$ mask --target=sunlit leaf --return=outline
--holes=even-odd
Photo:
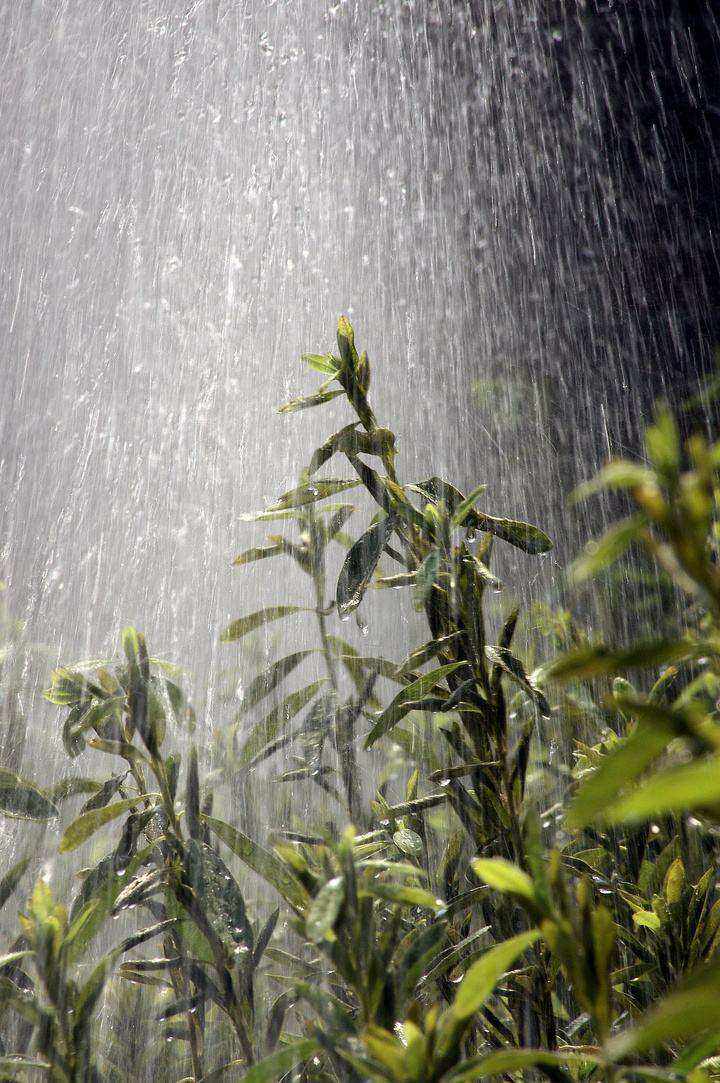
[[[472,861],[472,867],[477,876],[491,887],[502,892],[511,894],[530,901],[535,901],[535,889],[531,878],[519,867],[502,858],[491,858],[483,859],[477,858]]]
[[[539,939],[540,931],[533,928],[499,944],[492,948],[473,964],[464,976],[450,1010],[456,1019],[463,1021],[472,1017],[485,1003],[491,995],[496,985],[519,957]]]
[[[141,796],[117,802],[107,806],[89,811],[79,816],[66,828],[59,846],[59,852],[64,853],[74,850],[84,842],[93,834],[103,826],[135,807],[144,800]]]

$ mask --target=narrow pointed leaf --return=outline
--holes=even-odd
[[[93,834],[103,826],[130,810],[146,799],[137,797],[117,802],[99,809],[95,809],[82,814],[66,828],[60,843],[59,852],[64,853],[74,850],[84,842]]]
[[[468,1019],[478,1011],[488,1000],[497,984],[520,956],[539,939],[540,933],[538,929],[532,929],[499,944],[492,948],[473,964],[464,976],[450,1010],[455,1018],[461,1021]]]
[[[232,826],[211,816],[203,815],[202,819],[230,850],[258,875],[278,891],[280,895],[296,909],[302,909],[307,905],[308,897],[306,890],[283,861],[274,853],[266,849]]]
[[[220,636],[220,642],[235,642],[254,630],[267,624],[302,611],[307,611],[306,607],[292,606],[276,606],[266,608],[233,621]]]
[[[547,717],[552,713],[546,698],[542,692],[526,673],[523,665],[509,649],[498,646],[485,646],[485,653],[489,661],[500,669],[526,692],[537,706],[540,713]]]
[[[13,818],[35,820],[49,820],[58,816],[59,812],[55,805],[43,791],[32,783],[5,769],[0,769],[0,816],[4,815]]]
[[[397,521],[395,516],[391,514],[386,516],[358,539],[348,552],[338,579],[336,594],[336,604],[341,617],[349,614],[358,607],[380,559],[384,548],[393,532]]]
[[[336,876],[324,884],[312,901],[306,915],[305,924],[306,936],[311,943],[317,944],[326,939],[331,932],[340,912],[345,896],[345,880],[343,876]]]
[[[441,681],[465,663],[461,662],[454,662],[440,667],[416,679],[402,689],[388,706],[378,717],[365,742],[365,748],[369,748],[382,736],[391,730],[404,716],[412,708],[406,705],[421,698]]]

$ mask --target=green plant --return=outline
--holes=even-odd
[[[492,546],[500,541],[536,557],[551,545],[540,528],[485,512],[483,485],[466,495],[445,479],[401,480],[393,432],[378,425],[369,397],[369,365],[344,317],[338,325],[338,354],[306,355],[305,361],[326,378],[317,391],[282,408],[288,413],[343,399],[355,416],[315,450],[297,486],[252,519],[297,526],[297,537],[276,534],[236,558],[237,566],[288,556],[308,579],[309,605],[277,602],[234,621],[222,636],[226,643],[305,611],[315,626],[318,645],[281,656],[245,686],[240,710],[220,736],[208,771],[192,715],[173,668],[150,657],[142,634],[123,632],[123,659],[64,667],[54,672],[48,698],[63,711],[62,742],[73,760],[88,750],[112,768],[102,778],[74,777],[46,790],[6,769],[0,776],[0,813],[53,822],[71,802],[83,801],[64,828],[58,851],[67,856],[115,831],[106,854],[83,871],[68,913],[42,877],[20,913],[20,931],[0,958],[0,1026],[13,1044],[0,1049],[0,1079],[20,1079],[35,1071],[59,1081],[132,1077],[258,1083],[463,1083],[488,1078],[575,1081],[705,1083],[720,1076],[718,837],[720,802],[718,491],[720,445],[694,435],[683,445],[670,412],[662,408],[646,435],[647,463],[612,462],[579,495],[609,487],[625,495],[628,514],[575,562],[575,581],[605,573],[640,547],[674,585],[679,611],[664,615],[669,634],[620,646],[594,642],[565,609],[537,608],[523,619],[535,640],[560,654],[537,666],[532,645],[522,651],[519,611],[500,612]],[[357,651],[332,625],[367,606],[371,589],[405,588],[427,631],[408,657],[394,660]],[[277,782],[310,784],[319,798],[316,821],[268,826],[273,843],[262,842],[232,814],[227,787],[241,782],[249,795],[280,754],[294,758],[278,768]],[[238,872],[238,862],[278,897],[267,921],[250,920],[252,880]],[[333,498],[358,488],[371,500],[370,517],[357,540],[345,533],[355,506]],[[131,924],[141,914],[137,930],[100,954],[114,916]],[[31,863],[26,856],[0,883],[0,906],[11,897]],[[92,1041],[101,995],[111,1018],[106,1044]],[[289,690],[307,660],[319,655],[325,672]],[[351,466],[352,478],[317,476],[338,455]],[[369,757],[386,765],[374,794],[370,785]],[[145,1037],[140,1049],[122,1022],[131,1016]],[[325,800],[334,802],[334,822],[326,823]],[[153,940],[156,955],[135,951]]]

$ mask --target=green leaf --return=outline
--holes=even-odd
[[[539,555],[550,551],[553,547],[553,541],[540,529],[530,524],[509,519],[495,517],[474,511],[468,513],[466,517],[466,526],[471,526],[475,529],[491,534],[531,555]]]
[[[605,822],[612,824],[641,822],[658,816],[685,811],[697,810],[709,805],[717,805],[720,801],[720,757],[712,757],[655,772],[649,780],[612,804],[604,813]]]
[[[540,713],[547,717],[551,716],[551,710],[546,698],[542,692],[526,673],[523,665],[509,649],[499,646],[488,646],[484,650],[489,661],[500,669],[525,691],[537,706]]]
[[[544,679],[564,682],[577,679],[591,679],[604,676],[615,676],[619,671],[663,665],[718,652],[708,644],[701,644],[676,639],[640,641],[627,648],[614,649],[602,644],[580,648],[561,655],[549,665],[540,668]]]
[[[619,559],[636,539],[645,523],[645,518],[641,515],[634,515],[611,526],[600,538],[588,542],[581,556],[573,562],[568,573],[571,581],[578,583],[585,581]]]
[[[278,555],[285,553],[285,543],[281,540],[268,545],[248,549],[234,558],[232,562],[233,566],[241,566]]]
[[[0,910],[12,895],[16,889],[31,861],[30,857],[24,857],[11,867],[5,875],[0,880]]]
[[[306,907],[308,900],[307,892],[285,864],[277,855],[263,847],[235,828],[223,821],[207,815],[202,815],[202,819],[221,840],[247,865],[258,875],[278,891],[281,896],[294,908],[301,910]]]
[[[313,480],[283,494],[276,503],[265,509],[265,513],[280,511],[290,508],[302,507],[359,486],[361,482],[351,479],[313,479]]]
[[[393,833],[393,842],[401,852],[409,856],[417,857],[423,854],[423,842],[421,837],[416,832],[407,828],[403,828]]]
[[[450,1010],[454,1018],[460,1021],[468,1020],[482,1007],[491,995],[496,985],[513,965],[517,958],[538,940],[540,936],[539,930],[533,929],[516,936],[493,947],[474,963],[464,976]]]
[[[183,876],[185,883],[191,888],[215,934],[224,942],[252,951],[253,945],[253,931],[247,916],[244,899],[240,889],[227,866],[210,846],[198,839],[190,839],[185,845]]]
[[[235,642],[259,627],[302,611],[308,612],[307,607],[290,605],[270,607],[260,610],[232,622],[220,637],[220,642]]]
[[[218,1083],[229,1070],[244,1071],[241,1083],[275,1083],[296,1065],[308,1059],[319,1049],[319,1042],[313,1038],[305,1038],[287,1045],[247,1070],[245,1060],[235,1060],[201,1077],[199,1083]]]
[[[57,783],[49,793],[51,800],[56,804],[76,796],[95,793],[100,790],[102,784],[95,780],[83,777],[73,777],[64,779]]]
[[[248,687],[243,692],[241,699],[241,710],[245,711],[255,706],[289,676],[301,662],[315,652],[311,650],[302,650],[275,661],[262,673],[255,677]]]
[[[458,505],[452,516],[451,525],[456,528],[464,525],[468,515],[479,498],[487,491],[487,485],[479,485]]]
[[[391,514],[384,517],[357,540],[348,552],[339,575],[336,592],[336,604],[341,618],[347,616],[358,607],[381,557],[383,550],[394,530],[398,518]]]
[[[715,963],[687,981],[685,985],[671,993],[657,1003],[631,1027],[613,1037],[606,1043],[605,1052],[610,1061],[623,1061],[632,1056],[644,1053],[652,1049],[686,1041],[698,1035],[720,1027],[720,969]]]
[[[409,885],[393,883],[382,883],[371,881],[364,885],[364,891],[368,894],[385,900],[396,905],[414,907],[420,907],[438,913],[442,911],[445,905],[443,901],[426,889]]]
[[[0,768],[0,814],[13,818],[35,820],[49,820],[59,816],[59,812],[55,805],[43,791],[32,783],[9,771]]]
[[[654,911],[638,910],[633,913],[633,921],[636,926],[649,928],[655,931],[659,931],[661,927],[661,922],[659,917]]]
[[[601,1063],[599,1058],[593,1054],[585,1051],[578,1053],[555,1052],[539,1049],[525,1048],[521,1049],[502,1049],[484,1056],[474,1057],[462,1062],[459,1067],[443,1078],[448,1083],[471,1083],[482,1078],[525,1070],[538,1066],[558,1068],[567,1065],[597,1065]]]
[[[413,590],[413,607],[418,611],[422,611],[432,592],[433,587],[437,581],[440,573],[442,558],[440,549],[432,549],[415,573],[415,578]]]
[[[680,435],[675,421],[669,410],[665,407],[658,410],[654,424],[647,428],[644,435],[644,439],[646,454],[657,471],[665,480],[676,476],[680,469],[681,449]]]
[[[52,1071],[52,1066],[48,1061],[41,1057],[34,1057],[21,1054],[0,1055],[0,1071],[5,1072],[12,1072],[15,1070],[23,1070]]]
[[[311,943],[318,944],[328,938],[338,917],[345,898],[345,880],[343,876],[336,876],[324,884],[312,901],[306,915],[305,924],[306,936]]]
[[[498,857],[485,859],[476,858],[471,863],[473,870],[477,876],[491,887],[504,893],[512,894],[530,901],[535,902],[535,891],[533,883],[529,876],[519,867],[504,859]]]
[[[614,490],[631,489],[654,484],[653,473],[648,469],[638,464],[625,460],[617,460],[608,464],[591,480],[577,487],[571,495],[571,503],[576,503],[603,490]]]
[[[334,376],[338,370],[338,363],[332,354],[328,353],[323,355],[313,354],[305,354],[301,355],[301,359],[313,369],[323,374]]]
[[[291,693],[251,730],[244,742],[240,751],[239,758],[241,764],[249,764],[282,733],[289,723],[310,701],[326,682],[327,678],[322,678],[307,686]]]
[[[618,795],[625,788],[632,785],[647,767],[662,753],[673,733],[672,729],[660,718],[657,725],[640,723],[637,728],[603,756],[597,768],[582,780],[580,787],[572,801],[567,816],[568,825],[572,828],[581,829],[603,814],[605,810],[614,805]]]
[[[345,393],[342,388],[339,388],[316,393],[310,396],[298,397],[289,401],[278,408],[278,412],[283,414],[297,411],[322,405]]]
[[[369,749],[378,739],[392,729],[404,716],[411,708],[408,704],[422,697],[451,673],[467,663],[456,662],[441,666],[430,672],[421,676],[404,687],[382,713],[376,718],[375,723],[365,742],[365,748]]]
[[[64,853],[74,850],[84,842],[101,827],[115,819],[145,800],[143,797],[136,797],[117,802],[102,808],[91,810],[81,815],[66,828],[60,843],[59,852]]]

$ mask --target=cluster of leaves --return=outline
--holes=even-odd
[[[311,587],[310,605],[274,604],[233,621],[222,636],[226,644],[301,612],[313,616],[319,645],[282,656],[245,686],[239,713],[223,732],[213,771],[205,774],[196,745],[195,719],[171,668],[149,656],[143,635],[125,630],[122,662],[89,662],[55,671],[47,696],[64,711],[62,737],[68,756],[116,764],[103,779],[76,777],[47,792],[6,769],[0,776],[0,810],[6,815],[54,821],[65,802],[84,801],[61,835],[61,855],[95,843],[103,829],[117,831],[110,850],[85,871],[67,914],[41,878],[20,915],[20,933],[0,961],[0,1017],[17,1053],[0,1050],[0,1078],[17,1080],[37,1071],[56,1081],[137,1078],[110,1043],[92,1041],[101,999],[125,1011],[121,987],[132,990],[173,1054],[158,1058],[167,1079],[327,1082],[462,1083],[493,1077],[703,1082],[716,1077],[720,1047],[720,900],[717,888],[720,799],[718,487],[720,447],[696,435],[683,444],[671,413],[662,409],[646,434],[647,463],[613,462],[577,496],[612,488],[626,500],[628,515],[581,555],[572,572],[577,581],[603,572],[636,546],[662,567],[684,603],[679,634],[617,647],[578,636],[567,613],[544,615],[544,631],[570,648],[533,670],[517,649],[519,610],[500,612],[492,546],[505,543],[533,558],[552,546],[540,528],[486,511],[483,485],[466,495],[440,477],[405,483],[397,473],[395,436],[378,424],[369,400],[370,366],[344,317],[338,325],[338,352],[304,357],[325,379],[317,391],[282,408],[290,413],[344,398],[355,417],[316,449],[297,486],[251,520],[297,526],[297,538],[278,533],[236,557],[236,566],[289,556]],[[332,627],[367,605],[369,589],[405,588],[428,631],[404,660],[361,654]],[[268,846],[229,813],[228,784],[260,782],[282,754],[279,782],[319,790],[317,824],[285,824]],[[554,763],[547,736],[587,717],[600,731],[578,733],[574,763]],[[147,919],[103,956],[97,946],[108,917]],[[371,517],[356,539],[347,534],[355,507],[337,496],[362,487],[372,502]],[[267,921],[255,917],[249,891],[258,877],[278,899]],[[288,692],[285,687],[311,658],[321,658],[324,674]],[[0,882],[0,904],[6,903],[29,865],[27,857]],[[369,752],[396,764],[373,793]],[[351,478],[317,476],[339,456],[350,466]],[[321,825],[326,801],[335,802],[334,827]],[[163,946],[154,957],[135,951],[150,940]],[[330,591],[333,546],[342,557]]]

